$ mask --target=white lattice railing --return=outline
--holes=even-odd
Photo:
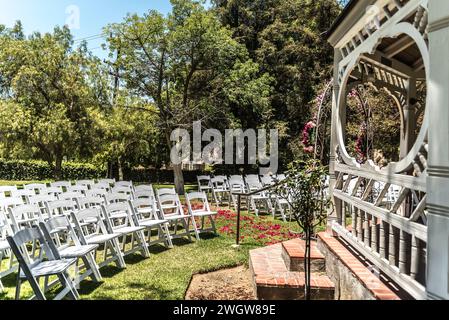
[[[425,180],[424,176],[417,177],[396,174],[392,175],[361,168],[354,168],[346,165],[336,164],[335,172],[336,178],[333,194],[337,213],[337,221],[332,225],[333,231],[345,240],[412,296],[418,299],[425,298],[425,277],[427,230]]]

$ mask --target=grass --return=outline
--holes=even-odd
[[[127,268],[123,270],[116,268],[114,264],[100,269],[104,282],[99,284],[92,282],[89,278],[81,283],[79,291],[82,299],[119,300],[183,300],[193,274],[209,272],[241,265],[247,265],[249,256],[248,251],[254,248],[261,246],[265,243],[253,238],[246,237],[242,242],[240,247],[236,249],[231,246],[235,243],[235,237],[233,233],[220,232],[217,236],[211,235],[204,235],[201,241],[190,242],[186,239],[178,239],[174,241],[174,249],[167,249],[162,246],[154,246],[150,248],[151,256],[146,259],[137,254],[126,257]],[[15,291],[15,273],[1,279],[6,289],[4,293],[0,293],[0,299],[13,299]],[[265,216],[260,218],[255,218],[255,223],[261,223],[271,225],[279,225],[286,230],[298,230],[294,222],[285,223],[270,216]],[[21,299],[25,298],[32,293],[27,283],[22,286]],[[234,221],[217,219],[217,229],[222,229]],[[253,214],[242,212],[242,217],[254,218]],[[7,261],[3,261],[3,271]],[[156,187],[166,187],[161,185]]]

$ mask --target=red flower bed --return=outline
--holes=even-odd
[[[288,227],[282,225],[272,221],[268,221],[265,217],[253,217],[244,215],[241,216],[240,229],[240,239],[249,243],[254,242],[261,245],[269,245],[289,240],[300,237],[300,234],[292,233]],[[232,236],[236,235],[237,214],[229,210],[218,210],[217,221],[221,227],[217,230],[222,234]]]

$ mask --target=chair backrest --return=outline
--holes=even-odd
[[[78,180],[77,182],[76,180],[76,185],[80,185],[85,186],[89,188],[96,183],[95,182],[94,180]]]
[[[22,205],[8,208],[8,212],[11,224],[12,229],[15,233],[19,231],[26,227],[29,227],[33,225],[37,225],[41,221],[43,221],[43,217],[40,208],[36,205],[25,204],[27,205]]]
[[[253,174],[245,176],[245,179],[246,183],[255,183],[260,182],[259,175]]]
[[[114,204],[103,205],[102,208],[104,216],[109,223],[108,224],[111,232],[122,227],[135,226],[134,221],[132,217],[133,213],[132,209],[128,201],[127,202],[113,203]]]
[[[151,185],[137,185],[139,186],[135,186],[134,190],[137,192],[145,191],[150,192],[154,192],[153,186]]]
[[[82,244],[86,245],[87,243],[86,238],[90,236],[101,235],[109,234],[110,233],[103,219],[102,214],[102,208],[90,208],[71,213],[72,220],[75,224],[75,228],[82,243]]]
[[[274,180],[273,180],[272,176],[268,175],[265,175],[261,176],[261,181],[264,186],[268,186],[274,184]]]
[[[134,215],[138,222],[139,221],[144,220],[146,219],[157,218],[157,212],[156,208],[157,204],[156,203],[153,199],[149,198],[142,198],[138,199],[130,200],[130,205],[133,210]]]
[[[28,203],[33,205],[37,205],[40,209],[41,212],[44,217],[49,217],[49,213],[47,210],[46,202],[52,202],[58,200],[54,195],[36,195],[28,198]]]
[[[176,194],[166,194],[158,197],[158,203],[160,207],[160,211],[163,217],[171,215],[184,215],[184,210],[183,210],[181,202],[178,195]],[[170,205],[170,211],[174,211],[172,212],[168,212],[163,208],[168,205],[169,207]]]
[[[260,181],[252,180],[247,181],[247,187],[249,192],[251,192],[259,190],[263,188],[264,187],[262,183]]]
[[[16,190],[17,190],[17,186],[0,186],[0,193],[4,193],[9,192]]]
[[[129,199],[129,197],[127,194],[119,193],[109,193],[105,195],[106,204],[120,203],[123,202],[127,203]]]
[[[111,190],[112,187],[111,186],[109,183],[101,182],[100,182],[93,184],[90,188],[91,190],[96,189],[100,189],[107,190],[107,191]]]
[[[149,191],[135,191],[133,194],[133,198],[136,199],[146,198],[151,199],[155,199],[155,194]]]
[[[101,208],[102,205],[106,203],[104,197],[87,196],[85,197],[81,197],[76,199],[78,209],[98,208]]]
[[[207,196],[204,192],[193,192],[191,193],[187,193],[186,195],[186,199],[188,207],[189,213],[194,213],[199,211],[204,212],[202,211],[211,212],[210,206],[208,201]]]
[[[50,247],[54,246],[54,254],[57,259],[61,259],[60,258],[57,248],[64,249],[73,245],[78,246],[82,245],[72,225],[69,220],[69,216],[57,216],[59,217],[54,217],[45,222],[40,222],[39,225],[44,236],[47,242]]]
[[[199,175],[201,176],[197,176],[198,187],[199,186],[206,187],[210,186],[211,177],[206,175]]]
[[[35,194],[40,194],[40,191],[47,188],[47,185],[45,184],[33,183],[35,184],[30,184],[24,185],[24,189],[31,190],[33,190],[37,193]]]
[[[116,181],[115,179],[100,179],[96,182],[98,183],[102,183],[107,184],[110,186],[114,185]]]
[[[12,236],[14,233],[12,229],[11,224],[8,220],[5,212],[0,211],[0,241],[6,240],[7,235],[8,236]]]
[[[68,190],[66,189],[72,186],[70,185],[72,185],[70,181],[56,181],[58,182],[54,182],[50,183],[50,186],[53,187],[64,188],[62,189]]]
[[[58,201],[46,202],[47,211],[49,212],[49,218],[56,216],[59,216],[64,215],[69,216],[71,212],[77,211],[76,210],[76,204],[74,200],[56,200]]]
[[[55,260],[53,252],[49,247],[40,229],[37,226],[32,228],[27,228],[23,230],[16,232],[14,236],[8,236],[7,240],[14,254],[18,261],[21,268],[29,281],[35,281],[30,269],[41,262],[44,257],[49,260]],[[37,241],[43,250],[39,250],[39,255],[36,255],[38,250],[33,250],[29,251],[27,250],[33,246],[26,246],[29,244],[35,244]]]
[[[26,204],[25,200],[21,197],[9,197],[1,199],[0,200],[0,210],[3,210],[5,213],[9,207],[14,207]]]
[[[63,187],[47,187],[49,188],[42,189],[40,190],[40,194],[43,195],[53,195],[57,196],[63,193],[64,192],[62,188]]]
[[[131,189],[133,189],[133,185],[132,181],[119,181],[115,182],[115,187],[127,187]]]
[[[29,198],[34,196],[36,195],[34,191],[32,190],[20,189],[15,190],[11,191],[11,197],[22,197],[26,203],[29,203]]]
[[[89,197],[97,197],[104,198],[108,193],[109,192],[105,189],[100,189],[94,188],[96,189],[93,189],[86,191],[86,196]]]
[[[79,192],[66,192],[58,195],[58,199],[61,200],[76,200],[74,199],[85,197],[85,196],[83,193]]]
[[[134,196],[133,195],[133,190],[128,187],[118,186],[116,186],[112,188],[111,192],[114,193],[119,193],[128,195],[130,197]]]
[[[157,194],[158,198],[165,195],[177,195],[175,188],[162,188],[157,190]]]
[[[87,186],[83,185],[74,185],[67,188],[67,192],[76,192],[84,194],[89,190]]]
[[[234,175],[229,178],[229,186],[232,191],[243,192],[245,191],[245,183],[242,176],[236,176]]]

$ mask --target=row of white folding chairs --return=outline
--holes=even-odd
[[[76,211],[74,204],[66,200],[66,203],[50,204],[51,208],[71,209],[67,211],[60,211],[58,215],[51,215],[46,218],[42,215],[39,206],[25,205],[9,209],[9,217],[11,221],[10,229],[17,233],[22,228],[31,227],[36,224],[62,217],[72,217],[72,222],[77,228],[84,243],[91,245],[97,240],[112,241],[111,235],[107,236],[106,232],[113,233],[123,233],[122,250],[123,255],[140,250],[146,255],[148,245],[141,233],[145,229],[149,229],[147,236],[151,237],[151,229],[158,228],[163,235],[162,240],[172,247],[171,238],[178,236],[186,235],[190,238],[190,222],[199,241],[199,232],[216,232],[215,225],[212,216],[217,214],[211,211],[205,193],[191,193],[186,195],[189,214],[185,214],[178,196],[172,192],[167,193],[159,192],[158,196],[162,204],[166,206],[171,203],[176,203],[174,212],[165,213],[166,207],[161,207],[162,219],[154,218],[151,202],[147,199],[138,199],[133,201],[113,203],[106,205],[101,205],[101,209],[94,207]],[[134,246],[134,241],[132,250],[125,253],[125,236],[131,233],[135,236],[132,238],[137,240],[139,246]],[[185,233],[181,235],[177,235],[177,225],[180,221],[184,225]],[[175,224],[175,235],[171,236],[167,227],[168,223]],[[82,234],[89,230],[101,231],[102,235]],[[212,228],[205,229],[204,219],[210,218]],[[117,254],[118,250],[114,250],[120,266],[124,267],[124,262]],[[102,266],[111,262],[107,257],[107,246],[105,246],[105,260]],[[202,220],[201,229],[197,227],[195,217]],[[10,249],[3,246],[4,241],[0,238],[2,245],[1,254]],[[88,228],[87,224],[91,224],[95,221],[98,225],[93,228]],[[111,242],[111,250],[118,248],[115,244]],[[202,206],[194,206],[197,202],[202,202]],[[121,219],[123,223],[115,223]],[[0,225],[5,228],[5,223]]]

